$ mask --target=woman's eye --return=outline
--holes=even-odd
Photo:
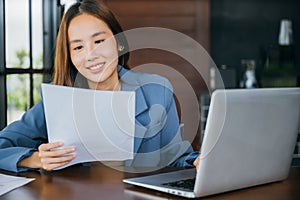
[[[96,44],[100,44],[100,43],[104,42],[104,38],[103,40],[96,40],[95,42]]]
[[[80,50],[84,47],[82,46],[78,46],[74,48],[72,49],[74,50]]]

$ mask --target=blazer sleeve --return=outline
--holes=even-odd
[[[23,115],[21,119],[12,123],[5,128],[0,132],[0,168],[6,170],[16,172],[26,171],[31,169],[27,168],[23,168],[17,167],[17,163],[22,159],[29,156],[38,149],[39,145],[48,141],[47,137],[46,120],[45,122],[44,110],[42,101],[41,101],[30,109]]]
[[[184,141],[181,136],[179,125],[178,113],[176,107],[173,91],[172,85],[166,78],[162,77],[158,77],[160,84],[153,85],[148,91],[148,95],[147,99],[151,101],[151,105],[152,104],[158,103],[164,108],[165,112],[164,111],[160,120],[160,123],[164,125],[157,136],[160,137],[160,166],[168,166],[189,167],[193,167],[193,162],[200,153],[194,151],[189,141]],[[155,78],[152,79],[155,80]]]
[[[170,100],[166,107],[166,121],[161,133],[161,139],[163,147],[162,148],[161,159],[164,160],[174,161],[168,164],[169,166],[180,167],[193,167],[193,163],[195,159],[199,156],[200,152],[195,152],[189,142],[182,139],[180,130],[179,125],[178,115],[177,113],[175,101],[173,97],[172,92],[166,99]],[[174,159],[167,158],[171,156]]]

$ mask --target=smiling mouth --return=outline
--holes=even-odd
[[[105,63],[99,63],[101,64],[94,65],[90,67],[87,68],[91,71],[91,72],[96,73],[102,70],[103,67]]]

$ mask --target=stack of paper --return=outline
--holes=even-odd
[[[33,178],[28,178],[12,176],[1,174],[0,175],[0,196],[14,189],[22,186],[36,179]]]
[[[46,84],[42,84],[43,101],[47,126],[47,130],[49,142],[55,142],[59,141],[64,142],[64,147],[74,146],[76,150],[76,158],[66,165],[55,169],[60,169],[78,163],[94,161],[121,161],[133,159],[134,143],[135,117],[135,92],[129,91],[102,91],[76,88]]]

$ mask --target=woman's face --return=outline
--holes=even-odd
[[[82,14],[72,19],[68,27],[69,48],[71,59],[76,68],[88,81],[90,88],[112,89],[118,82],[118,74],[117,70],[118,60],[117,44],[112,32],[108,26],[105,22],[91,15],[86,14]]]

